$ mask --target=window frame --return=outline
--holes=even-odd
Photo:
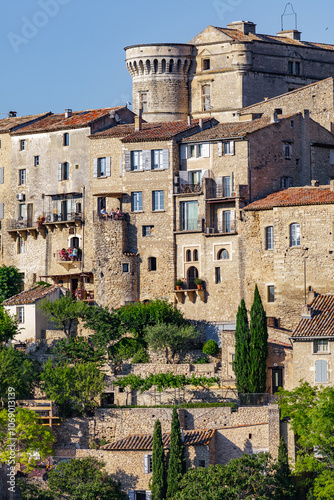
[[[222,142],[223,146],[223,155],[226,156],[232,156],[236,153],[234,152],[235,148],[235,145],[233,140],[228,140],[230,141],[224,141]]]
[[[217,256],[217,260],[229,260],[229,252],[226,248],[222,248],[218,250]]]
[[[143,151],[141,150],[133,150],[135,151],[131,151],[131,171],[134,171],[143,170]],[[137,159],[135,163],[135,158],[138,157],[138,161],[137,163]]]
[[[267,226],[265,229],[265,249],[268,250],[273,250],[274,248],[274,227],[272,226]],[[272,234],[269,234],[270,233]]]
[[[142,228],[142,237],[150,237],[154,236],[154,225],[143,225]]]
[[[290,247],[300,247],[301,245],[301,236],[300,223],[294,222],[289,225],[289,239]],[[296,235],[292,233],[296,231]],[[298,231],[295,230],[299,229],[298,230]]]
[[[22,254],[26,253],[26,245],[25,241],[23,237],[19,235],[18,238],[18,248],[17,252],[18,254]]]
[[[26,139],[21,139],[20,142],[20,151],[24,151],[26,150],[27,142],[26,144]]]
[[[34,167],[38,167],[40,164],[40,156],[38,155],[34,155]]]
[[[164,211],[164,190],[153,190],[152,193],[152,210],[153,212]],[[156,202],[158,200],[157,206],[156,207]],[[157,196],[157,200],[156,199]]]
[[[18,319],[18,323],[20,324],[24,324],[25,322],[25,310],[24,306],[17,306],[16,309],[16,314]]]
[[[215,267],[215,284],[220,284],[221,282],[221,268],[219,267]]]
[[[26,184],[26,170],[25,168],[23,169],[19,169],[19,186],[25,186]]]
[[[285,143],[284,146],[284,159],[289,160],[291,160],[292,156],[292,149],[291,144]]]
[[[122,263],[122,273],[128,273],[130,272],[130,268],[129,263]]]
[[[143,210],[143,192],[141,191],[137,191],[135,192],[131,192],[131,211],[134,212],[142,212]]]
[[[67,132],[63,134],[63,146],[65,147],[69,146],[69,133]]]
[[[163,149],[155,149],[151,151],[152,160],[151,158],[151,170],[158,170],[163,169]],[[156,156],[158,156],[158,162],[156,162]]]
[[[151,257],[148,257],[148,272],[153,272],[157,271],[157,258],[153,256],[149,256]]]
[[[212,109],[211,102],[211,85],[207,83],[204,83],[201,87],[201,91],[202,111],[209,111]],[[205,91],[205,89],[208,89],[208,92]]]
[[[210,58],[203,58],[202,61],[202,71],[209,71],[211,68],[211,62]]]
[[[268,285],[267,288],[267,302],[270,303],[274,303],[275,301],[275,286],[273,285]]]
[[[106,177],[106,157],[98,157],[97,160],[97,177]]]
[[[329,340],[327,339],[315,339],[313,342],[313,353],[316,354],[330,354],[329,344]],[[326,345],[326,349],[319,348],[321,347],[325,347]]]

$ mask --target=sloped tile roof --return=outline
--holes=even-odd
[[[25,124],[41,118],[49,116],[52,112],[46,112],[48,113],[44,113],[19,117],[11,117],[5,118],[0,120],[0,132],[2,133],[9,132],[17,127],[19,127]]]
[[[108,115],[111,111],[115,111],[124,108],[124,106],[120,106],[118,107],[97,109],[72,112],[72,115],[67,118],[65,117],[65,113],[59,114],[53,114],[33,124],[28,125],[13,133],[13,135],[36,133],[67,129],[80,128],[89,125],[98,119]]]
[[[293,187],[273,193],[262,199],[253,202],[245,207],[244,210],[268,210],[274,207],[287,206],[319,205],[324,204],[334,204],[334,192],[327,186],[325,187]]]
[[[101,449],[108,450],[151,450],[153,445],[153,435],[150,434],[146,435],[129,435],[128,437],[112,443],[102,446]],[[184,431],[184,444],[187,446],[207,445],[213,437],[215,433],[215,429],[204,430],[198,430]],[[170,448],[170,433],[164,433],[162,437],[164,448]]]
[[[135,133],[135,124],[133,123],[131,124],[119,124],[113,127],[111,127],[103,131],[94,133],[90,137],[91,139],[110,138],[124,137],[131,134]],[[148,123],[144,122],[142,125],[142,129],[145,130],[155,127],[159,124],[157,123]]]
[[[35,288],[25,291],[19,293],[11,297],[3,302],[2,305],[7,306],[26,304],[32,304],[38,300],[43,298],[55,290],[61,287],[63,285],[57,284],[49,287],[39,286]]]
[[[145,127],[141,130],[128,135],[122,139],[122,143],[130,143],[152,141],[163,141],[172,139],[180,134],[193,131],[194,133],[198,132],[199,123],[199,119],[196,119],[189,125],[187,121],[181,121],[163,122],[146,124],[150,127]],[[208,125],[211,119],[203,119],[203,124]]]
[[[312,316],[310,319],[306,318],[302,318],[293,333],[291,338],[312,337],[327,337],[331,336],[334,337],[334,294],[322,294],[316,296],[312,301],[310,305],[312,312]]]

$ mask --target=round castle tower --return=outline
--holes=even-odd
[[[145,44],[126,47],[126,64],[133,81],[133,110],[137,115],[142,108],[142,118],[149,122],[186,120],[189,112],[189,97],[188,76],[193,64],[195,46],[187,44]]]

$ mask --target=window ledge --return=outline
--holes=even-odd
[[[320,356],[327,355],[331,355],[331,352],[313,352],[312,355],[316,355]]]
[[[167,211],[164,209],[160,210],[152,210],[152,213],[164,213]]]
[[[140,211],[130,211],[131,214],[135,214],[144,213],[144,211],[142,210]]]

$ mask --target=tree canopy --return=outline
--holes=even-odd
[[[152,466],[153,472],[152,476],[151,493],[152,500],[161,500],[165,499],[166,489],[165,460],[164,449],[162,438],[162,433],[161,424],[158,418],[154,426],[153,440],[152,455]]]
[[[254,299],[250,314],[250,359],[249,370],[249,392],[254,393],[262,393],[266,392],[266,363],[268,355],[268,339],[266,314],[264,310],[259,292],[257,286],[255,286]]]
[[[157,352],[161,351],[165,351],[165,354],[167,363],[170,361],[174,363],[176,353],[180,351],[191,341],[197,338],[198,333],[194,326],[188,325],[178,326],[180,325],[169,323],[170,324],[161,323],[155,324],[157,325],[150,326],[145,329],[145,339],[147,343],[152,350]]]
[[[19,334],[18,322],[18,318],[15,316],[11,316],[3,306],[0,306],[0,348],[9,341],[13,339],[15,335]]]
[[[37,381],[38,375],[37,367],[33,361],[22,352],[11,347],[0,350],[0,397],[3,406],[8,400],[7,392],[9,387],[15,388],[16,399],[26,399],[30,397],[34,386]]]
[[[177,411],[174,406],[172,414],[171,430],[170,443],[170,450],[168,467],[167,478],[167,498],[173,498],[178,489],[180,480],[185,472],[185,462],[184,447],[182,439],[179,419]]]
[[[0,267],[0,304],[5,300],[17,294],[21,291],[22,285],[22,277],[18,269],[13,266],[6,266],[4,265]]]
[[[106,308],[96,306],[94,307],[88,307],[83,314],[84,325],[85,327],[94,331],[92,338],[94,345],[108,347],[112,341],[114,341],[121,337],[124,332],[119,315],[114,310],[110,311]]]
[[[98,346],[95,348],[87,337],[72,337],[64,339],[58,340],[52,352],[60,362],[62,360],[75,364],[89,362],[96,363],[99,367],[105,363],[105,356],[106,350],[102,347]]]
[[[235,353],[234,366],[233,366],[236,378],[236,384],[238,393],[249,393],[249,380],[250,358],[250,345],[249,330],[248,317],[245,302],[242,298],[237,314],[235,337]]]
[[[54,322],[56,326],[63,328],[65,335],[69,338],[71,335],[71,328],[74,323],[79,318],[83,316],[88,306],[84,302],[75,300],[72,296],[68,295],[61,297],[61,298],[52,302],[46,299],[42,301],[39,307],[49,319],[49,320]]]

